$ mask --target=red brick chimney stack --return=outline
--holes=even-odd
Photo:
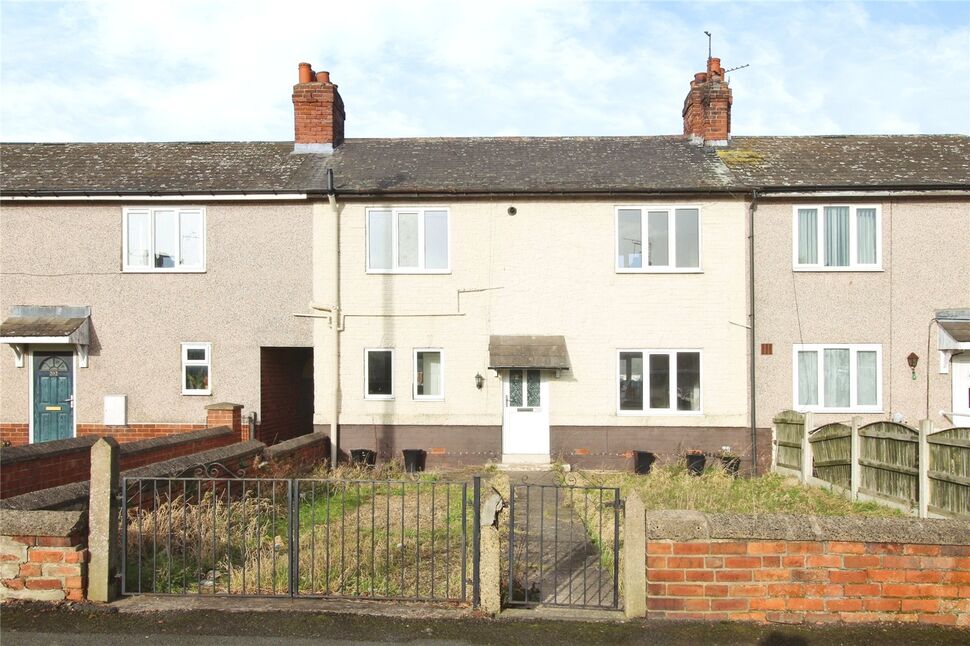
[[[343,142],[345,114],[344,106],[336,85],[331,82],[329,72],[314,72],[309,63],[300,63],[298,82],[294,87],[292,98],[294,106],[295,132],[294,153],[330,153]]]
[[[683,110],[684,134],[693,143],[714,146],[726,146],[730,137],[732,94],[724,75],[719,58],[708,58],[707,71],[695,74],[690,90],[685,100]]]

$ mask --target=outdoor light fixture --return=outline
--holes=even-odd
[[[911,369],[912,373],[912,379],[915,380],[917,379],[915,370],[917,366],[919,359],[918,355],[912,352],[907,356],[907,361],[908,365]]]
[[[484,378],[480,373],[476,373],[475,378],[475,382],[476,388],[480,390],[483,388],[484,382]]]

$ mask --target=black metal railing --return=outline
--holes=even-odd
[[[508,548],[504,586],[505,605],[514,606],[548,605],[605,608],[619,608],[618,572],[619,562],[618,541],[621,503],[618,488],[528,484],[513,484],[510,491]]]
[[[471,483],[434,481],[425,479],[383,480],[256,479],[236,477],[198,477],[190,478],[123,478],[121,543],[122,559],[122,591],[126,594],[187,594],[345,597],[445,601],[478,600],[478,567],[469,568],[469,545],[477,530],[480,477]]]

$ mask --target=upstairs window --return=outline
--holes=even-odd
[[[123,272],[205,272],[205,213],[203,208],[159,207],[155,208],[125,208],[123,214]]]
[[[878,206],[813,206],[795,206],[793,217],[793,265],[796,270],[837,271],[869,271],[881,269],[881,214]]]
[[[397,208],[393,209],[368,209],[366,213],[367,220],[366,231],[367,244],[366,269],[368,273],[448,273],[450,269],[449,246],[449,213],[447,209],[437,208]]]
[[[881,412],[882,377],[881,372],[881,345],[873,344],[837,345],[833,344],[815,345],[794,345],[794,391],[793,396],[796,410],[822,412]]]
[[[645,207],[617,207],[616,212],[616,272],[700,272],[700,213],[697,207]]]

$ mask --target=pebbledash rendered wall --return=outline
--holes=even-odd
[[[366,208],[408,206],[406,201],[345,202],[340,204],[340,296],[345,328],[340,334],[340,444],[344,449],[377,446],[399,456],[399,448],[424,448],[433,460],[478,462],[501,457],[502,379],[488,367],[489,335],[564,335],[572,369],[548,381],[552,455],[618,465],[632,448],[678,454],[695,447],[715,452],[725,445],[746,454],[751,444],[748,426],[745,235],[745,201],[700,197],[695,200],[487,200],[421,201],[420,205],[449,209],[450,272],[445,274],[366,274]],[[615,207],[632,204],[698,206],[701,219],[701,272],[692,273],[617,273],[615,269]],[[617,350],[626,348],[702,350],[702,410],[701,414],[617,415]],[[329,229],[334,216],[326,203],[314,207],[314,300],[325,305],[333,301],[328,259],[335,249]],[[417,401],[412,395],[412,368],[414,348],[442,348],[444,372],[444,401]],[[315,423],[319,431],[330,431],[329,321],[315,321]],[[385,402],[364,398],[364,348],[394,348],[394,399]],[[484,376],[484,388],[476,389],[475,374]]]
[[[312,330],[310,322],[292,315],[304,311],[311,292],[310,208],[307,204],[260,203],[202,204],[206,212],[206,269],[204,273],[122,273],[122,208],[140,204],[134,201],[109,203],[5,204],[0,217],[0,314],[6,318],[12,305],[67,305],[91,307],[91,342],[88,367],[75,369],[77,434],[113,434],[121,442],[204,428],[204,405],[227,400],[243,404],[247,412],[260,410],[260,346],[310,347]],[[11,348],[0,345],[0,439],[21,445],[29,441],[29,360],[17,369]],[[211,396],[181,395],[181,342],[212,342]],[[127,394],[128,427],[103,427],[103,396],[111,394]],[[37,253],[55,239],[69,241],[53,253]]]
[[[789,623],[914,622],[970,626],[970,520],[922,520],[907,518],[825,517],[777,515],[708,514],[680,511],[662,511],[646,513],[646,543],[647,618]]]
[[[889,418],[898,411],[912,425],[928,417],[939,429],[953,426],[939,411],[952,411],[950,374],[940,374],[937,325],[929,325],[937,309],[970,307],[970,219],[970,206],[965,199],[927,198],[864,199],[840,200],[837,204],[878,205],[881,210],[882,244],[882,270],[872,272],[792,271],[793,208],[802,204],[835,204],[831,198],[798,201],[770,199],[759,203],[756,214],[755,259],[757,344],[772,343],[773,354],[756,356],[758,372],[757,391],[758,424],[768,426],[775,412],[793,408],[793,344],[853,343],[882,344],[882,412],[862,415],[864,423]],[[846,413],[816,415],[819,424],[847,420]],[[919,356],[915,380],[906,358],[911,352]]]

